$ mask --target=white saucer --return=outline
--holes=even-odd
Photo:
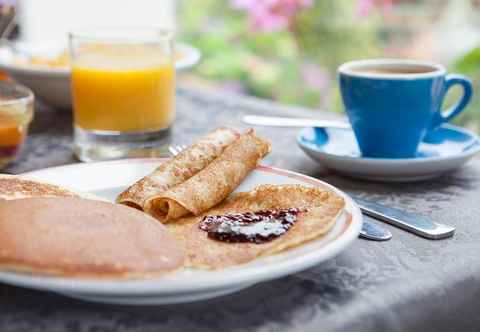
[[[447,124],[431,132],[419,148],[418,157],[403,159],[363,158],[360,153],[352,129],[320,128],[304,128],[297,137],[298,144],[305,153],[326,167],[344,175],[367,180],[397,182],[426,180],[459,168],[480,150],[480,141],[477,135],[464,129]]]
[[[186,269],[159,277],[151,279],[123,280],[115,279],[90,279],[42,276],[4,271],[0,271],[0,282],[30,288],[51,291],[75,298],[104,303],[137,305],[148,304],[163,304],[191,302],[225,295],[256,284],[305,270],[337,255],[353,243],[358,236],[362,225],[362,216],[360,210],[350,197],[336,188],[319,180],[296,173],[265,166],[258,166],[245,180],[237,190],[243,191],[250,190],[260,184],[301,184],[307,186],[319,186],[333,191],[345,198],[346,206],[332,230],[322,237],[293,249],[271,256],[258,259],[248,264],[219,270]],[[25,174],[31,178],[46,181],[80,191],[93,193],[111,201],[129,185],[154,170],[164,159],[131,159],[127,160],[72,165],[46,169]]]

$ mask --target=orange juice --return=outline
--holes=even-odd
[[[76,30],[69,33],[69,53],[68,57],[71,69],[71,78],[74,118],[74,152],[81,161],[93,161],[137,157],[166,156],[175,117],[175,87],[174,44],[173,31],[150,27],[99,27]]]
[[[81,60],[74,63],[72,69],[72,86],[74,105],[74,118],[75,124],[83,129],[92,130],[130,132],[139,132],[159,130],[170,127],[174,119],[175,70],[173,61],[163,59],[158,53],[147,49],[143,50],[134,49],[127,52],[92,52]]]
[[[25,130],[26,126],[14,117],[4,113],[0,112],[0,147],[5,146],[16,146],[21,144],[25,136]]]

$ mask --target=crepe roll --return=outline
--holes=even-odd
[[[160,221],[165,223],[189,214],[197,215],[213,207],[225,199],[244,179],[257,165],[262,158],[270,151],[270,144],[264,140],[256,136],[253,130],[249,130],[225,149],[223,153],[206,167],[191,178],[156,197],[149,198],[145,203],[145,211],[156,218]]]
[[[152,173],[135,183],[120,194],[117,198],[117,202],[141,210],[145,210],[145,202],[162,194],[169,189],[185,181],[193,176],[203,169],[222,153],[226,147],[236,140],[240,135],[238,132],[230,128],[221,127],[210,133],[202,138],[196,143],[190,146],[173,158],[162,164]]]

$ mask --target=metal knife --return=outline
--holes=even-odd
[[[351,128],[350,124],[345,121],[332,120],[328,120],[305,118],[282,117],[274,116],[268,116],[256,115],[250,114],[252,115],[246,115],[242,117],[242,121],[247,124],[265,126],[292,127],[324,127],[341,128],[346,129]]]
[[[455,231],[455,227],[434,222],[423,216],[410,213],[356,197],[354,199],[361,209],[363,214],[370,216],[376,219],[384,221],[390,224],[408,231],[425,238],[436,240],[447,238],[453,236]]]

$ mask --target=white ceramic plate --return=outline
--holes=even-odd
[[[70,68],[53,68],[46,66],[20,64],[15,61],[15,57],[24,57],[27,55],[40,55],[48,57],[52,57],[60,53],[65,49],[64,45],[54,44],[44,44],[40,45],[27,43],[17,43],[12,46],[5,46],[0,49],[0,69],[4,70],[18,82],[30,88],[34,93],[36,97],[54,107],[61,109],[71,109],[70,76]],[[193,46],[182,43],[176,43],[176,51],[182,53],[183,57],[175,62],[176,70],[185,70],[193,66],[198,63],[201,57],[200,51]]]
[[[249,190],[260,184],[300,184],[308,186],[320,186],[334,191],[346,199],[346,207],[333,229],[325,236],[301,246],[273,256],[259,259],[245,265],[214,271],[188,269],[153,279],[139,280],[89,279],[48,277],[8,272],[0,272],[0,281],[13,285],[56,292],[76,298],[99,302],[129,304],[162,304],[186,302],[216,297],[230,293],[260,282],[277,278],[301,271],[337,255],[357,238],[362,224],[362,215],[352,199],[338,189],[319,180],[296,173],[259,165],[247,178],[237,190],[242,191]],[[119,192],[157,167],[163,159],[131,159],[127,160],[72,165],[41,170],[24,174],[32,178],[45,181],[91,193],[113,200]]]

